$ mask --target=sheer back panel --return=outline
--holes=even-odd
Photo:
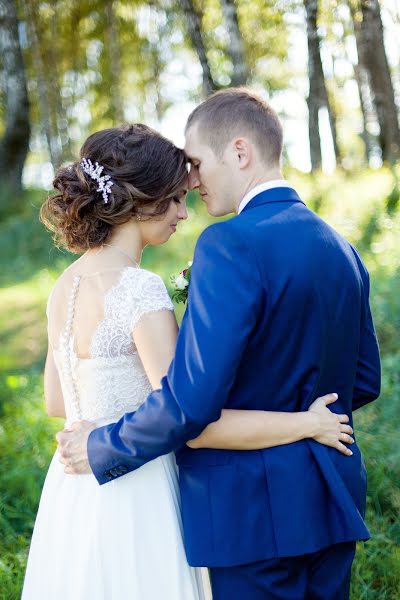
[[[66,270],[57,282],[48,302],[48,320],[49,338],[62,385],[66,411],[68,421],[82,418],[107,420],[121,416],[125,412],[136,409],[145,399],[151,388],[133,341],[133,331],[143,314],[160,310],[173,310],[172,302],[160,277],[148,271],[133,267],[123,267],[104,270],[88,274],[79,274],[76,269]]]

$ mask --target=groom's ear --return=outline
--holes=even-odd
[[[253,150],[252,146],[250,142],[244,138],[237,138],[233,141],[234,151],[237,159],[238,165],[240,169],[246,168],[250,163],[252,159],[253,155]]]

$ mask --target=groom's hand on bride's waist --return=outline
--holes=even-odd
[[[73,423],[69,428],[59,432],[56,435],[60,457],[60,462],[65,465],[64,473],[71,474],[90,474],[92,471],[88,460],[87,447],[88,438],[90,434],[96,427],[94,423],[87,421],[79,421]]]

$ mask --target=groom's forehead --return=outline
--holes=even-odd
[[[203,148],[195,143],[189,143],[187,142],[184,147],[184,151],[187,161],[191,164],[196,161],[200,161],[201,158],[204,158],[204,148]]]
[[[186,134],[185,140],[184,151],[184,152],[189,162],[193,159],[193,151],[194,149],[192,144],[190,140]]]
[[[197,159],[196,152],[195,154],[195,149],[185,144],[184,151],[187,161],[190,164]]]
[[[193,125],[186,130],[185,135],[185,143],[184,150],[189,160],[193,158],[199,146],[199,141],[198,130],[197,125]]]

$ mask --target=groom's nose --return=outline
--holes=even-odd
[[[198,168],[192,165],[191,166],[190,171],[188,175],[188,180],[189,190],[193,190],[199,187],[200,183],[200,181],[198,173]]]

